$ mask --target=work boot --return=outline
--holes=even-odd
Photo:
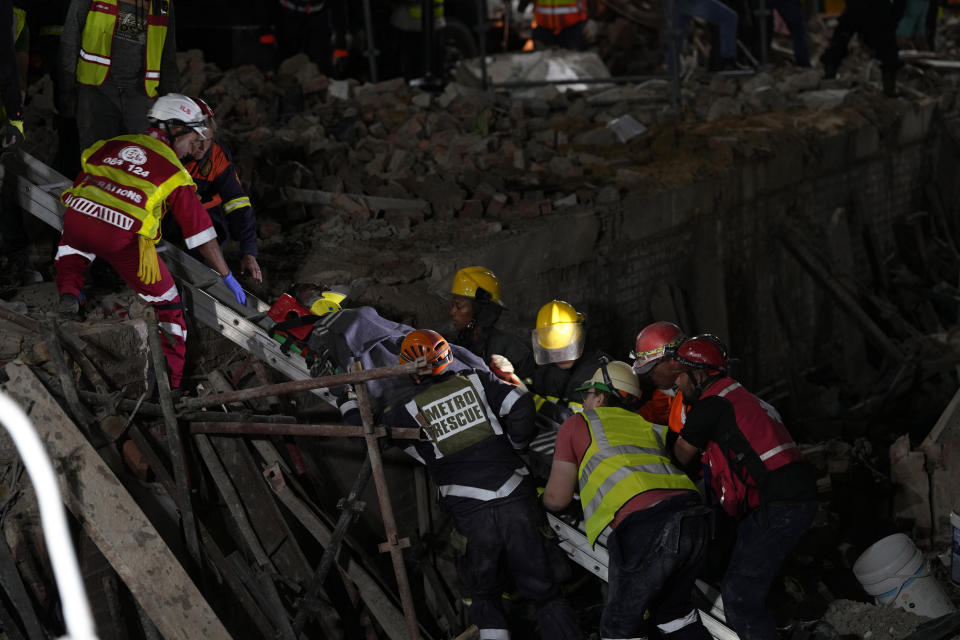
[[[64,319],[78,319],[79,317],[80,304],[79,299],[76,295],[68,293],[60,294],[57,310],[58,315]]]

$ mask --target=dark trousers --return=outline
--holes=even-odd
[[[455,528],[467,539],[466,549],[458,560],[458,573],[465,595],[472,599],[469,615],[471,622],[481,629],[481,637],[493,637],[490,632],[506,633],[509,626],[500,601],[505,586],[501,575],[505,567],[521,594],[538,605],[538,621],[541,638],[553,640],[580,639],[581,635],[575,612],[561,594],[557,577],[567,560],[563,552],[547,534],[553,533],[532,491],[529,496],[506,502],[489,504],[464,514],[454,513]]]
[[[813,522],[818,506],[816,502],[799,503],[772,503],[767,506],[766,527],[760,510],[756,509],[746,515],[738,524],[737,537],[729,564],[721,585],[721,590],[727,625],[737,632],[741,640],[776,640],[777,636],[774,620],[766,608],[766,600],[771,585],[784,560]]]
[[[585,22],[580,22],[563,29],[560,33],[556,33],[551,29],[540,27],[533,28],[532,37],[535,43],[535,48],[542,48],[556,46],[572,50],[580,51],[586,49],[586,41],[584,33]]]
[[[838,23],[827,48],[821,57],[821,62],[826,66],[839,67],[848,52],[849,43],[854,35],[859,35],[863,44],[872,50],[875,56],[881,63],[882,71],[886,73],[894,73],[901,67],[896,39],[896,27],[899,17],[894,9],[888,6],[888,2],[866,3],[862,0],[849,0],[845,9],[838,19]]]
[[[651,636],[649,627],[651,620],[669,640],[708,640],[710,635],[703,626],[690,599],[695,580],[705,556],[711,530],[709,509],[700,505],[699,495],[675,497],[629,515],[612,531],[607,541],[609,557],[608,574],[608,594],[601,620],[600,635],[604,638],[634,638]],[[651,615],[650,621],[644,620],[644,613],[649,608]]]

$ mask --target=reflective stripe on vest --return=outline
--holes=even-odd
[[[579,485],[587,538],[592,546],[603,530],[612,520],[621,507],[638,494],[655,489],[676,489],[697,490],[686,474],[672,464],[664,449],[665,426],[652,424],[638,415],[617,407],[599,407],[584,413],[591,436],[591,442],[579,464]]]
[[[77,81],[82,84],[100,87],[107,78],[112,61],[112,51],[113,39],[118,19],[118,0],[95,0],[88,11],[83,31],[76,72]],[[144,87],[147,97],[157,97],[160,75],[160,65],[169,22],[169,0],[150,1],[150,7],[147,19]],[[159,14],[153,11],[159,6]]]
[[[512,494],[515,489],[520,485],[523,479],[530,472],[524,467],[517,468],[513,475],[496,490],[490,490],[464,485],[441,485],[438,487],[439,493],[442,497],[453,496],[470,498],[483,501],[488,501],[506,497]]]
[[[417,395],[404,406],[408,412],[420,425],[434,446],[437,459],[451,455],[489,438],[504,434],[500,424],[489,405],[479,378],[474,372],[466,376],[459,374],[432,386],[426,391]]]
[[[151,11],[148,17],[146,39],[146,57],[144,87],[147,96],[152,98],[158,95],[162,57],[164,44],[167,34],[169,19],[169,2],[165,0],[160,1],[161,10],[159,15],[152,13],[155,2],[151,2]]]
[[[780,453],[786,451],[799,448],[794,441],[790,441],[778,444],[762,452],[758,451],[756,452],[760,459],[765,462]],[[757,398],[772,420],[782,425],[782,419],[774,407]],[[719,397],[726,397],[729,393],[743,387],[737,382],[733,382],[716,395]],[[753,446],[753,441],[750,445]]]
[[[63,192],[61,199],[69,206],[73,203],[96,203],[125,214],[141,222],[137,233],[151,239],[157,238],[165,201],[174,190],[182,186],[193,186],[193,181],[169,146],[163,142],[144,134],[133,134],[99,141],[84,151],[81,158],[81,166],[84,177],[78,184]]]
[[[585,4],[580,0],[537,0],[534,9],[534,16],[538,27],[549,29],[557,32],[583,21],[588,18]]]

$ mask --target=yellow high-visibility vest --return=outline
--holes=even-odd
[[[81,45],[77,65],[77,81],[82,84],[93,86],[101,86],[107,77],[112,63],[112,45],[118,18],[118,0],[97,0],[92,5],[87,15],[81,39]],[[146,95],[152,98],[158,95],[161,59],[169,22],[170,4],[169,0],[162,0],[158,2],[151,2],[147,20],[146,43],[146,62],[144,84]]]

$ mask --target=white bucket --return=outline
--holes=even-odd
[[[954,585],[960,586],[960,514],[954,511],[950,516],[950,520],[952,527],[952,548],[951,571],[951,580]]]
[[[901,533],[888,536],[873,544],[858,558],[853,567],[853,571],[867,593],[875,598],[877,605],[892,605],[919,615],[935,618],[952,612],[956,609],[935,578],[931,576],[924,563],[922,554],[907,535]]]

